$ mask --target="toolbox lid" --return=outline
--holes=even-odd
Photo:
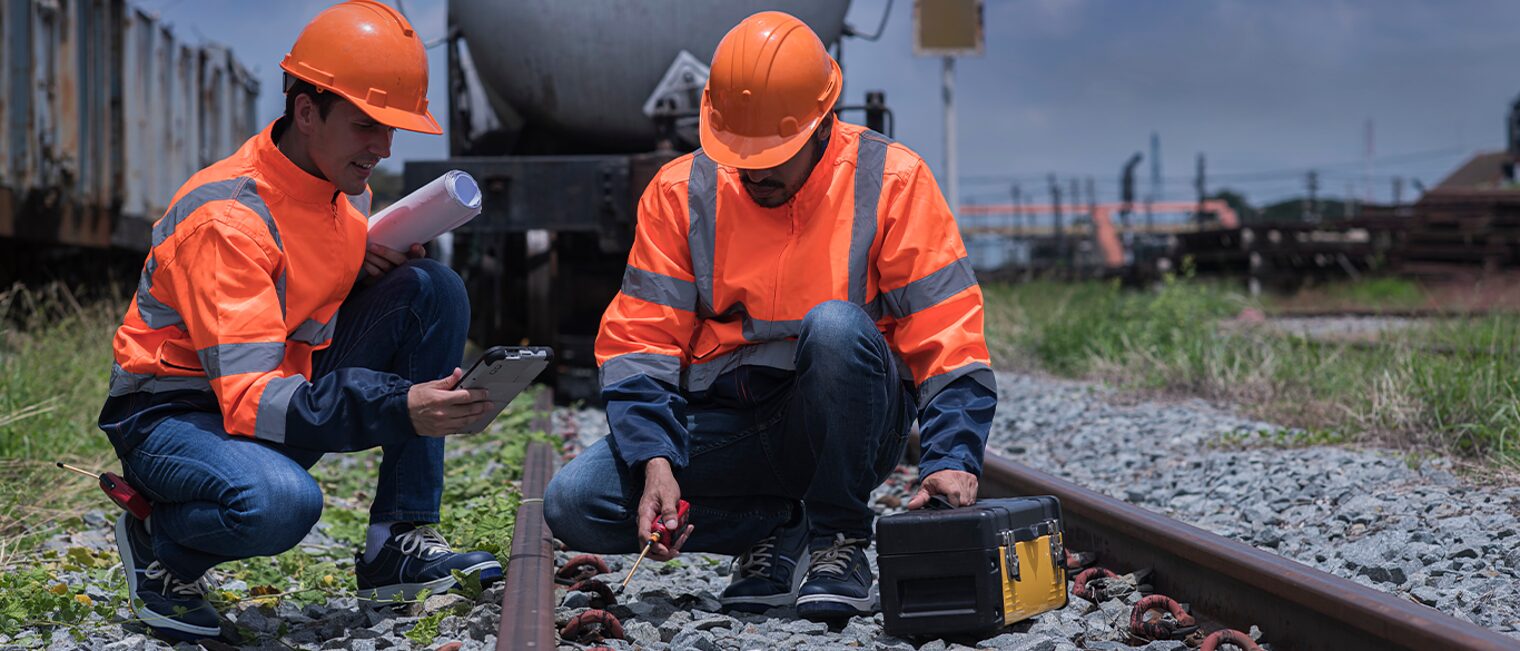
[[[1016,541],[1032,540],[1059,530],[1061,521],[1059,500],[1053,496],[1025,497],[982,500],[969,507],[918,510],[884,517],[878,520],[876,542],[879,555],[910,554],[955,551],[996,549],[1001,543],[1001,532],[1012,530]]]

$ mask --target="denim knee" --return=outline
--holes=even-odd
[[[422,258],[408,261],[388,275],[395,275],[408,285],[416,299],[426,304],[428,311],[451,325],[467,326],[469,319],[469,302],[463,282],[455,271],[439,262],[431,259]]]
[[[803,319],[798,340],[798,358],[838,357],[857,349],[871,336],[877,333],[876,326],[862,308],[846,301],[832,300],[821,303],[810,310]]]
[[[306,536],[319,520],[323,507],[321,490],[315,479],[303,471],[289,468],[261,474],[257,485],[239,492],[229,504],[227,517],[231,533],[239,540],[240,552],[256,555],[274,555],[294,547]]]
[[[553,535],[571,549],[600,553],[609,553],[625,542],[630,515],[600,494],[606,492],[604,485],[607,481],[618,481],[616,477],[596,477],[591,473],[575,472],[573,463],[557,473],[545,489],[544,506],[544,518]]]

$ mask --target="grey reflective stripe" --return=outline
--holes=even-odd
[[[970,375],[973,380],[992,391],[995,396],[997,392],[995,375],[989,366],[979,362],[965,365],[945,373],[928,378],[918,386],[918,404],[922,406],[927,405],[930,400],[951,383],[961,377]]]
[[[649,302],[691,312],[696,312],[697,290],[695,283],[628,265],[625,269],[621,289],[623,294]]]
[[[249,177],[238,177],[204,184],[190,191],[173,204],[152,230],[152,249],[156,248],[173,235],[179,224],[190,217],[196,210],[213,201],[234,199],[256,213],[264,222],[277,248],[284,250],[277,226],[268,207],[258,194],[255,181]],[[177,312],[151,295],[152,277],[157,268],[156,255],[150,255],[139,283],[137,295],[139,314],[145,324],[154,329],[183,325],[183,319]],[[285,277],[283,269],[276,285],[283,318],[285,311]]]
[[[870,263],[869,253],[877,231],[877,216],[879,199],[882,191],[885,159],[890,140],[872,131],[864,131],[860,136],[856,158],[854,189],[854,214],[849,253],[849,272],[848,300],[857,305],[864,305],[868,282]]]
[[[284,359],[285,347],[283,341],[269,343],[243,343],[221,344],[201,349],[196,352],[209,380],[231,375],[250,373],[264,373],[277,369]]]
[[[694,153],[688,180],[689,248],[697,290],[699,315],[710,316],[715,314],[713,303],[717,187],[716,164],[699,149]]]
[[[169,307],[151,294],[152,278],[157,268],[156,257],[150,254],[141,273],[136,296],[139,315],[142,320],[149,328],[158,329],[174,326],[183,326],[184,321],[177,311]]]
[[[780,320],[774,321],[752,318],[744,308],[742,304],[735,304],[740,308],[743,317],[742,324],[742,333],[746,340],[752,342],[764,342],[800,336],[802,320]]]
[[[963,257],[922,278],[914,281],[903,287],[883,293],[881,297],[889,313],[896,318],[902,318],[936,305],[970,287],[977,284],[973,268],[968,258]]]
[[[367,218],[370,213],[372,195],[367,191],[357,195],[344,195],[352,206]]]
[[[331,318],[325,323],[309,318],[302,322],[288,338],[292,340],[315,345],[323,344],[331,339],[335,331],[338,317],[336,311]]]
[[[190,390],[210,392],[212,390],[208,379],[200,376],[163,376],[126,372],[118,363],[113,363],[109,385],[108,396],[117,397],[139,392],[155,393]]]
[[[702,364],[693,364],[686,371],[683,381],[683,388],[688,391],[699,391],[707,389],[722,374],[742,366],[763,366],[785,370],[794,370],[797,342],[794,338],[743,346],[733,351]]]
[[[644,375],[674,386],[680,386],[681,362],[680,357],[649,353],[628,353],[611,358],[599,368],[599,377],[602,388],[639,375]]]
[[[215,201],[234,199],[253,211],[263,219],[277,247],[284,251],[277,227],[267,206],[258,194],[255,181],[249,177],[238,177],[205,184],[194,189],[175,202],[153,228],[152,248],[156,248],[169,238],[181,223],[205,204]]]
[[[286,416],[290,402],[296,390],[306,383],[306,378],[300,374],[287,377],[277,377],[269,380],[259,400],[255,423],[254,437],[278,443],[284,443],[286,436]]]

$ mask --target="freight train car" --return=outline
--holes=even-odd
[[[155,16],[120,0],[4,0],[0,2],[0,194],[0,256],[8,260],[0,269],[0,282],[7,283],[37,266],[27,262],[60,250],[147,249],[151,224],[163,214],[176,188],[195,171],[233,152],[257,127],[254,113],[259,84],[225,47],[184,42]]]
[[[556,347],[558,397],[593,398],[597,387],[592,347],[601,313],[618,289],[632,239],[636,201],[661,164],[697,147],[697,109],[709,59],[721,37],[744,17],[765,9],[782,9],[806,21],[840,59],[839,38],[852,32],[844,22],[848,0],[738,0],[719,2],[589,0],[574,2],[551,0],[449,0],[449,160],[407,162],[403,182],[408,193],[450,169],[468,170],[482,184],[484,213],[456,233],[452,264],[461,274],[472,297],[472,340],[494,343],[532,342]],[[883,132],[889,115],[881,93],[854,94],[847,85],[844,96],[865,97],[864,103],[841,110],[865,111],[865,124]]]

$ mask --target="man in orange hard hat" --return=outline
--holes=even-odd
[[[324,453],[383,448],[365,550],[355,561],[361,599],[410,599],[422,590],[443,591],[455,585],[454,571],[499,578],[501,564],[488,552],[455,553],[435,530],[442,495],[444,435],[459,431],[490,406],[483,391],[455,390],[470,309],[460,279],[451,269],[425,258],[420,244],[403,253],[367,244],[368,178],[378,161],[389,156],[395,129],[441,134],[427,107],[427,61],[421,41],[401,13],[374,0],[351,0],[323,11],[307,25],[280,66],[286,73],[286,113],[228,157],[196,173],[178,190],[166,214],[156,223],[140,283],[113,342],[115,362],[100,422],[122,461],[125,478],[154,502],[154,513],[144,522],[123,513],[115,532],[136,615],[162,635],[181,638],[216,637],[219,618],[206,600],[200,579],[210,567],[230,560],[278,554],[296,545],[318,520],[324,500],[308,470]]]
[[[572,548],[605,553],[637,551],[658,519],[673,528],[679,499],[690,501],[690,527],[653,546],[653,557],[670,557],[683,548],[739,555],[721,602],[731,608],[754,611],[793,606],[803,616],[821,620],[871,612],[876,603],[867,551],[874,517],[867,499],[897,465],[915,417],[922,436],[921,484],[908,507],[919,508],[937,495],[959,506],[973,503],[997,394],[982,325],[983,299],[952,216],[925,162],[905,146],[832,116],[842,84],[840,69],[808,26],[786,13],[764,12],[747,18],[725,36],[716,50],[701,107],[701,150],[668,163],[646,189],[639,207],[637,233],[619,293],[605,312],[595,348],[611,434],[572,461],[549,485],[544,508],[553,532]]]

